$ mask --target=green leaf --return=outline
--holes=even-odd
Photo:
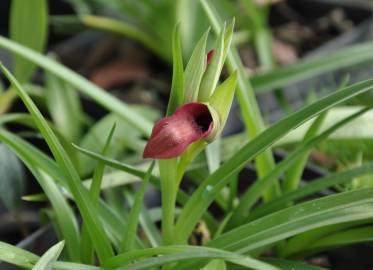
[[[152,247],[157,247],[161,245],[162,241],[161,235],[158,228],[155,223],[156,222],[160,220],[161,220],[161,210],[160,208],[156,208],[148,209],[146,207],[142,207],[141,210],[139,221],[144,232],[150,243]],[[126,198],[131,206],[133,206],[134,202],[134,197],[132,193],[128,191],[125,190],[125,194]],[[156,212],[159,214],[158,218],[154,218],[153,214],[154,210],[160,210]]]
[[[208,259],[214,258],[223,259],[232,263],[247,267],[252,269],[263,270],[279,270],[278,268],[262,262],[259,260],[246,256],[239,255],[234,253],[212,248],[197,246],[169,246],[165,247],[162,247],[138,250],[134,250],[129,252],[120,254],[110,259],[107,265],[112,268],[117,267],[116,270],[128,269],[132,270],[139,269],[148,269],[149,267],[161,265],[170,262],[176,262],[180,260],[184,260],[201,258]],[[183,263],[178,265],[178,269],[197,269],[195,268],[188,268],[187,264]],[[145,258],[146,259],[138,260],[141,258]],[[133,261],[134,263],[128,264]],[[161,256],[155,256],[157,255],[163,255]]]
[[[105,164],[102,162],[98,162],[95,169],[90,187],[90,196],[93,204],[96,208],[99,202],[101,187],[105,168]],[[82,251],[82,262],[93,263],[93,246],[89,234],[88,230],[85,223],[83,222],[81,247]],[[111,142],[115,129],[116,125],[114,123],[110,131],[105,144],[102,150],[102,154],[105,155]]]
[[[1,200],[4,204],[9,210],[16,210],[20,207],[21,199],[20,199],[24,192],[25,184],[25,178],[24,171],[22,165],[16,155],[4,144],[0,144],[0,173],[1,177],[0,182],[0,188]]]
[[[373,119],[373,111],[371,110],[359,118],[347,124],[331,135],[329,139],[330,141],[347,140],[373,140],[373,130],[369,124]],[[320,129],[322,131],[333,125],[337,121],[339,121],[345,118],[349,115],[357,111],[363,107],[357,106],[340,106],[331,109],[328,113]],[[301,141],[312,124],[314,120],[310,120],[303,125],[299,127],[292,131],[279,141],[277,145],[293,144]]]
[[[203,75],[205,71],[207,58],[206,53],[206,46],[209,30],[201,37],[195,48],[185,69],[184,78],[184,103],[192,102],[197,100],[201,81]]]
[[[232,217],[231,224],[241,221],[246,215],[248,211],[255,203],[260,197],[262,193],[266,190],[266,186],[268,186],[288,168],[296,162],[304,155],[304,153],[309,151],[313,147],[327,138],[331,134],[336,130],[345,124],[366,112],[369,109],[364,109],[338,122],[331,127],[312,139],[308,140],[304,143],[298,148],[290,154],[287,158],[282,161],[270,172],[264,178],[257,181],[241,196],[239,205],[236,208]],[[270,201],[263,206],[270,204],[272,203]]]
[[[226,264],[224,260],[220,260],[216,259],[217,260],[213,260],[206,265],[205,267],[201,268],[201,270],[226,270]]]
[[[290,131],[316,115],[350,98],[373,89],[373,80],[366,80],[331,94],[310,105],[305,107],[274,124],[269,128],[264,131],[254,139],[245,145],[231,158],[227,161],[216,171],[208,177],[198,188],[191,197],[181,213],[177,222],[176,226],[181,242],[185,241],[202,215],[206,210],[222,188],[230,181],[231,177],[237,173],[250,161]]]
[[[78,138],[80,138],[81,130],[81,123],[82,115],[80,101],[77,93],[73,90],[69,84],[63,81],[50,72],[45,72],[45,78],[46,82],[45,93],[46,102],[49,112],[54,123],[56,127],[63,136],[69,141],[77,141]]]
[[[63,262],[57,261],[59,262],[55,262],[53,266],[53,269],[58,270],[106,270],[100,267],[83,264],[74,263],[68,262]]]
[[[184,100],[184,72],[181,43],[179,30],[179,26],[176,26],[173,33],[172,40],[173,67],[172,83],[169,101],[166,115],[171,115],[177,108],[183,104]]]
[[[212,143],[208,144],[205,150],[207,163],[208,168],[210,173],[214,172],[220,165],[221,160],[220,159],[221,155],[220,151],[221,147],[220,146],[221,138],[219,137],[217,137]]]
[[[276,266],[283,270],[328,270],[328,269],[317,266],[310,265],[302,262],[287,260],[275,258],[263,258],[264,261]]]
[[[78,230],[78,223],[71,208],[62,193],[59,187],[55,182],[61,182],[62,176],[57,166],[52,162],[50,162],[49,158],[29,144],[17,136],[2,129],[0,129],[0,140],[11,147],[14,152],[19,156],[35,177],[51,203],[55,213],[58,226],[66,242],[67,246],[66,250],[69,258],[74,261],[78,261],[80,256],[80,238]],[[45,172],[52,172],[53,178],[48,174]]]
[[[122,240],[121,247],[122,252],[128,251],[133,249],[135,238],[135,236],[137,233],[138,222],[142,206],[143,208],[143,202],[146,189],[152,172],[156,161],[153,160],[149,167],[147,172],[139,189],[136,194],[134,203],[132,208],[128,217],[128,223],[125,229]]]
[[[128,123],[116,115],[111,113],[105,116],[92,126],[90,128],[86,134],[80,139],[79,145],[84,148],[97,152],[101,151],[105,144],[106,137],[101,135],[111,129],[113,123],[117,123],[116,130],[112,140],[116,143],[110,145],[106,155],[112,158],[118,158],[124,154],[128,150],[132,152],[140,153],[142,154],[145,144],[142,138],[141,133],[136,130]],[[79,170],[81,175],[86,176],[92,173],[96,165],[90,158],[78,152]],[[154,120],[159,118],[159,115],[157,111],[147,109],[143,106],[131,106],[129,107],[135,110],[134,111],[148,118]]]
[[[37,262],[39,258],[37,255],[4,242],[0,242],[0,260],[6,262],[22,267],[29,268],[33,267],[33,265]]]
[[[10,15],[10,38],[20,44],[39,52],[43,51],[46,45],[47,40],[48,22],[48,9],[46,0],[30,0],[26,1],[20,0],[12,0]],[[27,82],[30,79],[34,72],[36,67],[35,64],[18,55],[16,55],[14,59],[14,73],[21,83]]]
[[[295,64],[284,67],[278,68],[266,73],[254,76],[250,78],[256,93],[262,93],[270,91],[274,89],[284,87],[289,85],[331,71],[349,67],[356,65],[373,61],[373,45],[369,42],[366,43],[355,45],[345,49],[340,50],[336,52],[329,52],[325,55],[321,55],[300,61]]]
[[[328,225],[367,219],[373,217],[373,212],[371,212],[373,208],[373,189],[361,189],[363,190],[352,191],[313,200],[284,209],[243,225],[232,230],[209,242],[207,245],[213,247],[243,253],[267,246],[287,238],[310,230]]]
[[[44,202],[48,200],[48,197],[43,193],[39,193],[37,194],[33,194],[22,196],[22,200],[29,202]]]
[[[33,270],[52,270],[53,264],[55,262],[56,262],[62,251],[65,243],[66,242],[62,241],[53,246],[45,252],[32,269]]]
[[[123,119],[132,125],[135,129],[139,130],[142,134],[147,136],[150,134],[153,124],[147,119],[143,117],[130,108],[125,104],[102,89],[76,73],[53,60],[6,38],[0,36],[0,46],[29,60],[74,86],[84,94],[88,96],[98,103],[110,111],[114,112],[120,116]]]
[[[369,242],[373,241],[373,226],[367,226],[363,227],[353,228],[339,232],[328,235],[313,243],[306,247],[302,252],[302,254],[308,254],[325,250],[338,247],[343,246],[351,245],[364,242]]]
[[[90,235],[95,246],[95,248],[100,259],[103,262],[109,257],[113,255],[113,249],[100,223],[97,219],[97,215],[87,192],[81,182],[79,175],[64,149],[38,109],[26,92],[22,89],[20,85],[10,72],[2,65],[0,63],[0,67],[4,74],[11,82],[20,97],[33,117],[35,122],[47,143],[52,153],[64,175],[65,180],[77,204],[84,221],[88,226]]]
[[[151,35],[139,27],[136,27],[123,21],[107,17],[88,15],[86,15],[81,18],[83,23],[88,26],[100,30],[107,31],[122,35],[133,39],[139,42],[143,45],[148,48],[161,57],[169,62],[169,53],[161,46],[156,42],[154,42],[155,36]]]
[[[328,188],[342,184],[351,181],[355,177],[372,173],[373,171],[373,163],[368,163],[359,167],[352,169],[329,175],[315,180],[301,188],[297,189],[297,190],[285,193],[280,197],[273,200],[254,209],[253,211],[249,216],[249,220],[254,220],[265,215],[269,214],[282,209],[288,205],[289,203],[297,201]]]
[[[304,152],[302,156],[300,156],[297,162],[286,172],[284,181],[283,182],[283,190],[284,192],[297,189],[299,185],[302,175],[305,166],[309,156],[311,150],[307,150],[309,151]],[[320,129],[320,128],[326,117],[326,111],[318,116],[309,128],[306,133],[303,139],[303,142],[307,142],[310,139],[316,136]]]

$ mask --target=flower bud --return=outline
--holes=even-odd
[[[173,115],[163,118],[157,122],[153,128],[151,136],[145,148],[143,155],[144,158],[165,159],[175,158],[183,153],[191,143],[208,137],[213,130],[214,125],[213,118],[208,105],[196,102],[192,102],[183,105],[175,111]]]

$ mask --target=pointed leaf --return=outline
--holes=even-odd
[[[53,246],[45,253],[43,255],[38,261],[32,269],[33,270],[52,270],[52,269],[54,262],[56,262],[62,251],[65,243],[63,242],[65,241],[62,241]]]
[[[25,177],[23,167],[21,163],[15,154],[4,144],[0,144],[0,176],[1,174],[0,183],[0,199],[9,210],[15,210],[20,207],[21,201],[20,199],[23,194],[25,186]]]
[[[149,136],[153,123],[133,110],[126,104],[108,93],[85,78],[51,59],[25,47],[4,37],[0,36],[0,46],[21,56],[29,60],[59,77],[69,83],[84,94],[91,98],[99,104],[111,111],[117,114],[143,134]]]
[[[173,64],[173,70],[172,83],[169,101],[166,115],[168,116],[172,114],[175,110],[183,104],[184,100],[184,71],[182,53],[181,42],[180,37],[179,28],[180,27],[176,26],[173,33],[172,40]]]
[[[42,52],[45,47],[47,39],[48,23],[48,9],[46,0],[30,0],[26,1],[20,0],[12,0],[10,19],[10,38],[19,43],[36,51]],[[36,68],[35,64],[18,55],[15,55],[14,62],[14,72],[19,81],[23,83],[29,80]]]
[[[38,260],[39,258],[38,256],[30,252],[9,244],[4,242],[0,242],[0,260],[6,262],[22,267],[30,269]]]
[[[22,88],[18,82],[10,72],[0,63],[0,67],[4,74],[10,81],[16,90],[18,94],[26,106],[47,143],[65,177],[65,180],[77,204],[84,221],[88,224],[89,232],[95,246],[98,255],[101,261],[105,261],[109,257],[113,256],[113,250],[111,245],[100,222],[97,218],[96,212],[89,197],[73,164],[63,147],[35,104],[26,92]]]
[[[47,106],[52,119],[56,127],[63,136],[69,141],[76,141],[80,137],[81,131],[81,121],[82,117],[81,106],[79,98],[77,94],[70,85],[53,74],[49,72],[45,73],[46,86],[44,91],[45,95],[46,101]]]
[[[194,50],[186,67],[184,75],[184,103],[192,102],[197,101],[199,89],[203,74],[205,72],[206,64],[206,46],[209,30],[201,37]]]
[[[136,194],[134,204],[132,208],[128,217],[128,223],[125,230],[122,240],[121,247],[122,252],[128,251],[133,249],[134,244],[135,240],[135,235],[137,234],[137,230],[141,208],[143,207],[144,199],[145,192],[156,161],[153,160],[149,167],[147,172],[139,189]]]

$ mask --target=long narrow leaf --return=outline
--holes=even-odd
[[[126,121],[130,123],[137,129],[147,136],[149,135],[153,124],[147,119],[134,111],[125,104],[102,89],[76,73],[53,60],[45,56],[8,39],[4,37],[0,36],[0,46],[29,60],[66,81],[74,86],[84,94],[88,96],[104,107],[120,116]]]
[[[41,52],[44,50],[47,41],[48,21],[48,8],[46,0],[30,0],[26,1],[20,0],[12,0],[11,4],[10,21],[10,39],[36,51]],[[35,64],[18,55],[15,55],[14,60],[14,73],[21,83],[27,82],[31,77],[36,68]],[[31,21],[30,18],[34,18]]]
[[[267,176],[253,184],[245,193],[241,196],[239,205],[236,208],[232,217],[231,223],[237,222],[243,219],[248,211],[260,197],[262,193],[266,190],[266,186],[268,186],[288,168],[293,164],[298,161],[300,157],[303,157],[304,153],[309,151],[313,147],[317,144],[324,140],[331,134],[336,130],[344,125],[349,122],[366,112],[369,109],[363,109],[354,114],[349,117],[342,120],[323,132],[319,135],[303,144],[297,149],[293,152],[284,160],[279,163]],[[268,203],[263,205],[271,204],[271,202]]]
[[[103,230],[99,221],[97,220],[95,211],[85,189],[82,184],[79,176],[74,166],[57,138],[34,103],[25,91],[21,87],[17,81],[9,71],[4,66],[0,64],[0,68],[15,88],[18,94],[33,117],[35,122],[51,150],[60,168],[63,172],[67,183],[74,197],[84,220],[88,224],[89,232],[100,260],[104,261],[109,257],[113,255],[112,247]]]
[[[73,211],[64,197],[60,189],[44,169],[46,167],[50,167],[50,164],[45,162],[48,158],[42,159],[42,163],[47,165],[43,168],[35,161],[35,159],[39,157],[37,153],[31,149],[18,137],[4,130],[0,130],[0,140],[10,146],[17,155],[26,165],[33,174],[50,201],[55,212],[58,226],[65,240],[67,245],[66,249],[68,257],[73,261],[78,261],[80,256],[80,238],[78,228],[78,224],[73,212]],[[51,171],[58,171],[58,167],[51,167]]]
[[[62,241],[53,246],[48,250],[43,255],[38,261],[32,269],[33,270],[51,270],[53,266],[54,262],[56,262],[61,253],[65,243],[63,242],[65,241]]]
[[[274,143],[290,131],[303,123],[309,119],[337,104],[355,96],[373,89],[373,80],[368,80],[343,89],[328,96],[310,105],[303,108],[297,112],[292,114],[271,126],[254,139],[245,145],[231,158],[227,161],[216,171],[205,180],[194,193],[184,208],[180,215],[176,225],[176,230],[178,231],[181,242],[185,241],[202,215],[206,210],[222,188],[228,183],[231,176],[239,172],[247,163]]]
[[[248,223],[224,234],[208,243],[208,246],[229,250],[241,253],[246,252],[272,244],[284,239],[306,231],[328,225],[341,223],[345,222],[361,220],[373,217],[373,189],[371,188],[334,195],[323,198],[310,201],[294,206],[285,209]]]
[[[293,83],[299,82],[308,78],[316,76],[331,71],[373,61],[373,47],[371,43],[365,43],[352,46],[326,55],[322,55],[301,61],[287,67],[282,67],[266,73],[252,77],[251,80],[256,93],[263,93],[281,87],[287,86]]]
[[[136,194],[134,203],[128,218],[128,223],[125,229],[125,231],[121,245],[121,251],[127,251],[132,249],[134,244],[140,214],[143,203],[145,192],[153,169],[155,164],[154,160],[150,165],[148,170],[144,178],[139,190]]]
[[[253,211],[249,216],[249,220],[253,220],[281,209],[283,208],[291,202],[295,202],[304,198],[331,187],[339,185],[350,181],[354,178],[360,176],[371,173],[373,172],[373,163],[368,163],[359,167],[326,176],[315,180],[301,188],[297,190],[285,193],[280,197],[272,201],[262,205],[255,209]]]

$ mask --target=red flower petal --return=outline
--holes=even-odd
[[[208,66],[211,62],[214,55],[214,50],[210,50],[207,54],[207,64]]]
[[[192,103],[188,103],[177,109],[172,116],[163,118],[157,122],[153,128],[151,136],[144,150],[143,157],[145,158],[164,159],[168,159],[176,157],[182,154],[191,143],[204,138],[208,136],[212,130],[213,124],[213,120],[207,105],[201,103],[193,102]]]

